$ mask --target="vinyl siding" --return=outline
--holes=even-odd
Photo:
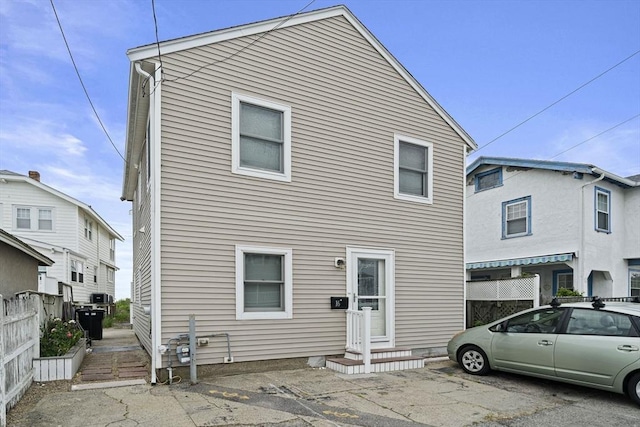
[[[164,83],[162,95],[162,195],[162,341],[188,331],[188,314],[195,314],[198,334],[230,332],[235,361],[334,354],[345,351],[345,312],[329,308],[329,297],[346,295],[346,271],[333,268],[333,257],[345,257],[347,245],[396,250],[396,345],[417,348],[442,348],[462,324],[463,272],[462,222],[464,142],[436,112],[395,71],[343,17],[339,17],[274,31],[238,55],[206,68],[185,79]],[[232,91],[292,106],[292,182],[286,183],[231,174],[231,96]],[[235,245],[293,248],[293,320],[235,320]],[[396,200],[393,196],[394,178],[393,140],[395,132],[434,143],[433,205]],[[253,39],[240,39],[174,53],[162,58],[168,80],[229,56]],[[226,345],[214,344],[198,349],[198,363],[221,363]]]

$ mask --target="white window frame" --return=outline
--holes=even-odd
[[[286,182],[291,182],[291,107],[287,105],[277,103],[270,101],[236,93],[232,93],[232,173],[237,174],[261,178]],[[270,171],[240,166],[240,106],[241,102],[279,111],[283,113],[283,172]]]
[[[611,233],[611,192],[608,190],[599,187],[595,187],[595,198],[594,202],[595,218],[595,230],[599,232],[607,233]],[[607,197],[607,211],[602,211],[599,209],[598,198],[600,194],[601,194]],[[599,228],[599,222],[598,217],[601,212],[607,215],[607,228]]]
[[[502,239],[507,239],[520,237],[527,236],[532,234],[531,213],[531,196],[524,197],[508,201],[502,203]],[[508,221],[507,217],[508,207],[512,205],[522,204],[520,203],[526,203],[526,213],[525,217],[526,221],[526,228],[524,232],[508,234]]]
[[[93,222],[89,217],[85,216],[84,219],[84,235],[87,240],[92,241],[93,239]]]
[[[13,229],[17,231],[35,231],[48,233],[55,232],[55,208],[48,206],[39,206],[17,205],[13,205],[12,220]],[[18,228],[18,219],[17,217],[18,209],[25,209],[29,210],[29,228],[22,227]],[[51,211],[51,229],[40,229],[40,211]]]
[[[398,134],[394,134],[394,198],[401,200],[430,204],[433,204],[433,144],[429,142],[414,138]],[[399,162],[400,158],[400,143],[403,142],[416,145],[426,148],[427,152],[427,196],[420,196],[411,194],[401,193],[399,188],[400,184],[400,166]]]
[[[71,260],[70,265],[70,281],[76,283],[85,283],[84,278],[84,262],[79,260]],[[76,276],[76,280],[73,280],[73,273],[75,269]]]
[[[259,319],[263,320],[280,319],[291,319],[293,316],[292,304],[293,300],[292,294],[293,290],[292,275],[292,249],[288,248],[279,248],[237,245],[235,249],[236,271],[236,320],[252,320]],[[247,312],[244,308],[244,253],[251,253],[275,255],[280,255],[284,256],[284,311],[279,311],[257,312],[253,311]]]
[[[116,248],[115,238],[110,238],[109,241],[109,258],[111,261],[115,261],[115,246]]]
[[[111,267],[107,267],[107,282],[110,283],[114,283],[115,279],[115,269]]]

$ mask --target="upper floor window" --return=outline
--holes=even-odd
[[[394,135],[394,198],[424,203],[432,203],[433,173],[433,145],[428,142],[409,137]]]
[[[93,223],[88,217],[84,217],[84,235],[88,240],[92,240],[93,232]]]
[[[289,182],[291,181],[291,107],[247,96],[233,93],[232,98],[232,172],[257,177]]]
[[[53,231],[54,224],[53,208],[47,207],[26,207],[16,206],[14,209],[15,226],[13,227],[17,230],[48,231]]]
[[[84,265],[81,261],[75,260],[71,260],[71,266],[70,264],[71,272],[71,281],[73,282],[84,283]]]
[[[502,168],[497,168],[491,170],[476,174],[475,177],[475,192],[497,187],[502,185]]]
[[[292,250],[288,249],[236,246],[236,319],[285,319],[292,318]]]
[[[595,230],[609,233],[611,232],[610,213],[611,204],[610,199],[610,191],[595,186]]]
[[[502,203],[502,238],[507,238],[523,236],[531,234],[531,196],[525,197],[505,202]]]
[[[115,240],[114,238],[110,238],[109,243],[109,259],[112,261],[116,260],[115,259]]]
[[[107,267],[107,282],[112,283],[114,282],[115,276],[115,269],[111,268],[112,267]]]

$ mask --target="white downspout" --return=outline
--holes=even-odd
[[[580,193],[580,232],[579,253],[577,257],[578,271],[578,283],[582,286],[585,280],[585,247],[586,247],[585,240],[586,235],[585,218],[587,214],[587,210],[584,204],[584,191],[585,187],[598,182],[605,178],[605,174],[601,173],[599,177],[582,185]],[[588,283],[586,291],[588,292]]]
[[[161,78],[161,70],[156,62],[154,76],[144,71],[139,62],[135,62],[135,69],[139,74],[154,84],[148,84],[150,100],[149,112],[150,134],[147,142],[150,146],[150,166],[151,192],[150,196],[151,246],[151,327],[151,384],[157,384],[156,370],[161,368],[162,360],[159,352],[161,343],[161,300],[160,231],[160,143],[161,139],[160,120]]]

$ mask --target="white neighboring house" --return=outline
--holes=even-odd
[[[492,157],[480,157],[467,167],[466,238],[466,258],[467,280],[493,280],[516,277],[524,273],[539,274],[541,279],[541,297],[551,297],[561,287],[573,289],[587,296],[640,296],[640,176],[623,178],[592,165],[574,163]]]
[[[46,284],[61,282],[73,286],[73,301],[79,303],[89,303],[93,293],[100,293],[115,297],[115,272],[117,268],[115,261],[116,239],[123,242],[123,238],[88,205],[40,182],[40,173],[31,170],[28,177],[6,170],[0,170],[0,228],[12,234],[55,262],[52,266],[41,267],[41,274],[46,275],[46,281],[41,278],[38,290],[42,292],[57,293],[57,286],[42,288]]]

